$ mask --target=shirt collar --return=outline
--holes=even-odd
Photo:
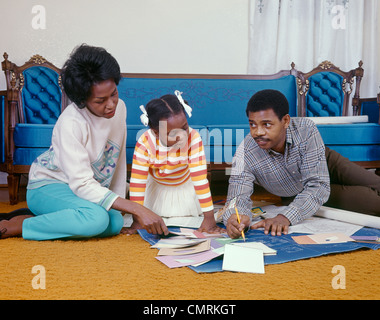
[[[286,141],[285,150],[285,154],[289,148],[293,143],[292,133],[289,127],[288,126],[286,133],[286,138],[285,143]],[[267,153],[274,155],[281,155],[281,154],[271,149],[270,149],[266,151],[269,152]]]

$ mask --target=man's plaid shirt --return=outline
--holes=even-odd
[[[254,184],[258,184],[274,195],[282,197],[291,197],[296,196],[292,202],[288,205],[282,214],[287,217],[292,225],[296,224],[311,216],[328,200],[330,192],[330,183],[328,170],[326,162],[324,143],[316,126],[309,118],[292,118],[287,131],[285,151],[283,155],[272,150],[265,150],[260,148],[249,133],[238,148],[233,159],[227,199],[227,203],[236,197],[236,206],[240,214],[252,216],[251,210],[252,206],[251,196],[254,190]],[[235,212],[233,208],[225,211],[223,218],[225,225],[230,216]]]

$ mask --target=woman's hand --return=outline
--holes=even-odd
[[[133,219],[144,229],[153,234],[163,234],[168,235],[169,233],[168,229],[164,222],[162,218],[149,209],[139,204],[129,200],[118,197],[115,201],[112,206],[112,208],[123,212],[129,213],[133,215]]]

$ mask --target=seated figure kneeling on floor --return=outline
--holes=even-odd
[[[124,222],[121,212],[130,213],[141,227],[154,234],[168,234],[168,230],[161,217],[138,203],[126,199],[126,107],[123,101],[119,99],[117,86],[120,79],[120,68],[116,60],[103,48],[82,45],[75,49],[63,67],[62,78],[64,89],[72,103],[62,112],[53,130],[51,147],[34,161],[30,169],[27,190],[27,206],[34,215],[22,214],[9,218],[5,217],[0,222],[0,238],[21,236],[25,239],[32,240],[67,239],[80,239],[94,237],[105,237],[119,234]]]
[[[265,234],[279,235],[287,233],[289,226],[299,223],[316,213],[322,205],[373,215],[380,215],[380,178],[373,171],[368,171],[345,158],[338,153],[325,146],[316,125],[308,118],[291,118],[288,113],[289,107],[286,97],[277,90],[262,90],[253,95],[248,103],[246,111],[250,126],[250,133],[239,146],[234,157],[227,197],[227,204],[236,197],[236,206],[242,221],[239,225],[234,208],[227,209],[224,214],[223,219],[230,237],[235,238],[239,237],[242,231],[250,226],[252,218],[251,207],[252,203],[250,198],[254,190],[254,184],[261,185],[269,192],[282,198],[285,207],[284,211],[273,218],[265,219],[252,225],[251,229],[264,228]]]
[[[156,99],[151,100],[145,107],[141,106],[142,113],[141,120],[144,125],[149,127],[137,141],[133,158],[130,186],[130,199],[145,206],[155,212],[163,218],[166,225],[171,226],[179,226],[196,228],[200,231],[204,231],[212,233],[218,233],[226,230],[216,225],[211,194],[207,177],[207,164],[202,140],[200,134],[188,125],[187,116],[191,116],[192,109],[182,97],[180,91],[175,91],[174,94],[168,94]],[[131,228],[125,232],[132,233],[141,226],[135,220]]]

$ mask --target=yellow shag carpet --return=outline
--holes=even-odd
[[[154,258],[158,250],[151,249],[148,243],[141,239],[139,235],[119,235],[108,239],[92,239],[85,241],[50,241],[38,242],[15,238],[0,240],[0,258],[1,282],[0,299],[6,300],[11,299],[58,299],[113,299],[144,300],[231,300],[296,299],[306,300],[311,299],[380,299],[380,250],[375,251],[367,249],[346,253],[330,255],[276,265],[265,265],[265,274],[252,274],[225,272],[206,274],[198,274],[188,268],[170,269]],[[345,267],[345,289],[334,289],[332,285],[333,278],[337,275],[331,271],[336,264]],[[25,201],[15,206],[0,204],[1,211],[5,212],[26,206]],[[32,270],[34,266],[44,266],[46,289],[37,288],[42,285],[39,277],[43,275],[41,269]]]

